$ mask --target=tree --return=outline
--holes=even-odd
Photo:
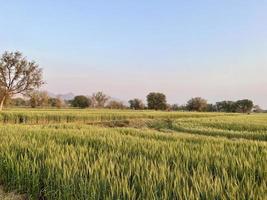
[[[93,93],[92,97],[91,98],[92,106],[95,108],[101,108],[105,107],[105,105],[109,99],[109,97],[102,92],[96,92],[98,93]]]
[[[131,105],[130,106],[131,109],[140,110],[144,109],[145,105],[144,104],[142,101],[142,100],[136,98],[131,100],[130,100],[127,102]]]
[[[220,102],[216,102],[216,110],[220,112],[236,112],[236,102],[232,101],[222,101]]]
[[[56,107],[56,98],[50,97],[48,101],[49,106],[54,107]]]
[[[49,96],[47,92],[43,91],[39,92],[39,105],[37,106],[43,107],[48,106],[48,104]]]
[[[237,112],[248,113],[250,113],[253,107],[253,101],[252,101],[248,99],[242,99],[244,100],[240,100],[236,101],[236,106]]]
[[[38,105],[39,97],[37,93],[35,92],[33,92],[28,95],[30,96],[29,103],[32,108],[36,108]]]
[[[200,97],[196,97],[191,99],[187,102],[187,109],[190,111],[199,111],[197,112],[205,111],[207,109],[208,103],[207,105],[207,100],[204,99]]]
[[[59,97],[55,98],[49,98],[49,104],[51,107],[55,107],[60,108],[64,105],[64,101]]]
[[[150,109],[161,110],[165,110],[167,108],[166,97],[163,93],[158,93],[152,92],[147,95],[147,100],[148,108]]]
[[[171,106],[170,104],[170,109],[173,111],[179,111],[179,105],[177,104],[172,104]]]
[[[47,92],[43,91],[33,91],[28,94],[29,98],[30,96],[29,103],[30,101],[30,106],[33,108],[39,107],[43,107],[48,106],[49,101],[49,97]]]
[[[44,83],[42,79],[42,69],[33,61],[29,62],[24,56],[23,58],[22,53],[18,52],[5,52],[2,56],[0,60],[0,92],[1,90],[0,110],[2,110],[5,101],[8,97],[12,98],[11,97],[17,94],[22,94],[24,95],[29,92],[40,87]]]
[[[72,106],[75,107],[84,108],[89,107],[91,103],[89,99],[90,98],[85,97],[87,96],[80,95],[79,96],[75,96],[71,103]]]
[[[216,105],[212,104],[207,104],[206,111],[209,112],[216,112],[217,110],[217,109]]]
[[[118,101],[114,100],[110,100],[112,101],[109,101],[106,107],[112,109],[125,109],[126,107],[123,103],[123,102]]]
[[[170,108],[172,111],[186,111],[187,109],[186,105],[184,105],[172,104]]]
[[[18,98],[14,98],[10,99],[10,105],[13,106],[19,107],[23,107],[27,106],[27,101],[24,99],[20,97],[16,97]]]
[[[62,108],[64,106],[64,102],[59,96],[58,98],[57,96],[56,101],[55,107],[60,108]],[[89,102],[91,101],[89,100],[88,100]]]

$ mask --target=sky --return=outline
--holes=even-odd
[[[126,101],[136,97],[144,99],[149,92],[163,92],[167,97],[169,103],[183,104],[192,97],[200,96],[212,103],[222,100],[234,100],[248,98],[252,100],[267,110],[267,0],[225,0],[221,1],[209,0],[144,0],[100,0],[96,1],[84,0],[48,0],[44,1],[24,0],[0,0],[0,55],[5,51],[20,51],[30,60],[35,60],[43,69],[45,84],[42,89],[53,93],[62,94],[70,92],[89,95],[97,91],[102,91],[113,97]]]

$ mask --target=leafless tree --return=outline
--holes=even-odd
[[[47,92],[45,91],[33,91],[28,94],[26,94],[30,97],[29,102],[31,107],[34,108],[39,107],[43,107],[48,106],[49,101],[49,97]]]
[[[96,92],[98,93],[94,93],[91,98],[92,104],[93,107],[96,108],[103,108],[106,104],[107,102],[110,98],[102,92]]]

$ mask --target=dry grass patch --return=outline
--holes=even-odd
[[[4,188],[0,187],[0,200],[25,200],[26,198],[21,195],[16,194],[12,192],[11,193],[7,193],[2,189]]]

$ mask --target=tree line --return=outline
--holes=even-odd
[[[229,112],[250,113],[251,111],[258,112],[263,112],[258,106],[254,106],[253,101],[246,99],[235,101],[224,101],[218,102],[214,104],[208,104],[207,100],[200,97],[191,98],[185,105],[180,106],[176,104],[171,105],[166,102],[166,97],[163,93],[153,92],[149,93],[146,98],[147,104],[145,105],[141,99],[136,98],[128,101],[129,105],[127,106],[123,104],[123,102],[118,101],[114,100],[108,101],[109,97],[101,92],[99,92],[92,95],[92,97],[81,96],[77,96],[71,101],[71,105],[74,107],[86,108],[84,107],[103,108],[124,109],[128,108],[138,110],[148,109],[153,110],[186,111],[211,112]]]
[[[191,98],[185,105],[179,105],[175,104],[171,105],[167,103],[165,94],[157,92],[152,92],[147,95],[146,100],[146,104],[140,99],[136,98],[129,100],[127,106],[121,101],[112,99],[107,95],[102,92],[98,92],[94,93],[90,96],[79,95],[74,97],[75,98],[69,101],[64,100],[59,97],[50,97],[47,92],[37,91],[44,83],[42,76],[42,70],[36,62],[27,60],[20,52],[4,52],[0,60],[0,111],[6,105],[25,107],[30,107],[34,108],[39,107],[55,107],[59,108],[63,107],[92,108],[131,109],[140,110],[144,109],[178,111],[217,112],[233,112],[248,113],[252,111],[256,112],[260,112],[264,111],[258,106],[255,106],[252,101],[248,99],[244,99],[236,101],[223,101],[212,104],[208,104],[207,100],[200,97]],[[25,98],[19,97],[13,97],[19,94]]]
[[[214,104],[210,104],[204,99],[200,97],[191,98],[185,105],[171,104],[167,103],[166,97],[163,93],[153,92],[149,93],[146,98],[146,104],[140,99],[136,98],[128,100],[128,104],[121,101],[112,99],[107,95],[102,92],[98,92],[94,93],[90,96],[80,95],[75,96],[72,100],[63,100],[60,96],[56,97],[50,97],[47,92],[43,91],[34,91],[28,94],[27,98],[23,98],[19,97],[15,98],[7,99],[6,104],[7,106],[22,107],[43,108],[46,107],[65,108],[69,107],[80,108],[99,108],[122,109],[126,109],[143,110],[147,109],[152,110],[182,111],[212,112],[246,113],[255,112],[264,112],[258,105],[254,105],[252,101],[248,99],[244,99],[236,101],[221,101]]]

